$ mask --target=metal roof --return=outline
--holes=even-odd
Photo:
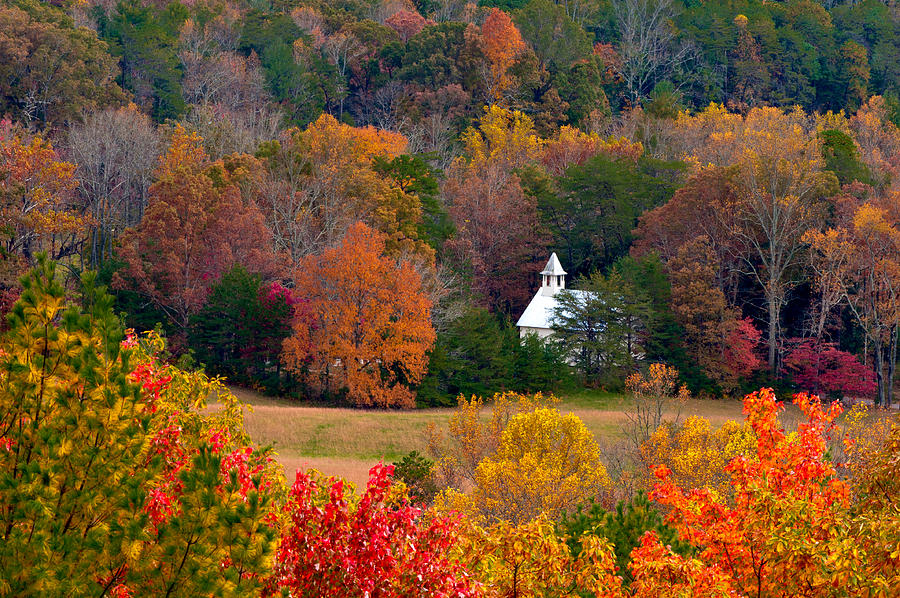
[[[563,275],[568,274],[563,269],[559,260],[555,252],[553,252],[550,257],[544,269],[540,274],[543,275]]]
[[[558,293],[554,295],[544,295],[541,288],[537,292],[515,325],[519,327],[538,328],[552,329],[551,323],[555,309],[558,303],[557,300]],[[593,294],[587,291],[573,289],[559,290],[559,292],[567,292],[571,293],[583,301]],[[551,262],[555,259],[555,254],[551,258]]]

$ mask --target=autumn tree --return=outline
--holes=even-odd
[[[796,281],[793,274],[804,258],[802,237],[807,231],[821,224],[824,207],[820,199],[837,191],[833,176],[821,171],[821,153],[815,137],[803,131],[803,114],[783,114],[773,109],[759,109],[751,112],[746,119],[745,139],[739,178],[740,198],[736,207],[738,226],[735,233],[745,243],[749,250],[745,263],[748,271],[762,288],[767,303],[768,319],[768,364],[773,373],[777,365],[781,311],[789,291]]]
[[[385,24],[396,31],[404,43],[408,42],[410,38],[419,33],[426,26],[426,20],[416,11],[401,10],[396,13],[385,20]]]
[[[514,170],[539,157],[541,142],[529,116],[492,105],[487,107],[477,126],[467,130],[464,135],[469,161],[460,159],[449,170],[442,189],[448,212],[457,230],[456,236],[447,243],[447,248],[459,268],[471,276],[473,287],[487,306],[509,313],[521,311],[531,292],[526,284],[529,268],[535,262],[540,242],[535,201],[524,194]]]
[[[74,176],[75,165],[62,159],[51,143],[40,135],[32,135],[6,121],[0,123],[0,222],[2,224],[3,266],[0,279],[6,288],[14,288],[16,279],[22,270],[33,264],[37,254],[43,250],[55,258],[77,255],[83,245],[87,227],[92,221],[82,215],[74,192],[78,184]]]
[[[449,173],[442,190],[457,232],[446,244],[446,250],[454,262],[471,278],[473,290],[477,293],[483,305],[508,313],[515,313],[524,308],[531,293],[528,283],[529,273],[537,258],[539,245],[535,238],[537,216],[535,202],[524,195],[517,176],[502,176],[494,170],[483,173],[471,170],[461,170]]]
[[[656,253],[664,263],[675,258],[684,246],[702,237],[707,248],[715,255],[716,277],[717,284],[727,296],[732,294],[733,276],[737,269],[743,247],[730,232],[736,224],[728,219],[729,212],[725,207],[738,201],[733,169],[723,167],[704,168],[689,177],[684,186],[674,192],[669,201],[640,215],[631,254],[638,257]]]
[[[265,86],[265,80],[258,56],[252,52],[248,58],[221,48],[218,52],[212,50],[217,45],[197,22],[189,19],[181,29],[181,49],[178,55],[184,66],[183,93],[188,103],[215,106],[223,112],[251,112],[261,110],[268,98]]]
[[[546,514],[535,519],[519,524],[502,521],[483,526],[468,522],[457,546],[474,578],[483,584],[485,596],[493,598],[551,595],[568,598],[590,595],[612,598],[620,596],[622,579],[617,575],[612,546],[606,538],[594,535],[582,538],[580,553],[573,555],[565,537],[560,535],[553,522]]]
[[[639,142],[633,142],[623,137],[614,137],[604,138],[596,133],[586,133],[570,126],[561,126],[555,138],[545,140],[542,146],[541,163],[552,176],[563,176],[570,166],[580,166],[595,156],[601,154],[613,160],[621,160],[635,166],[643,153],[643,145]]]
[[[346,391],[349,402],[362,406],[414,406],[414,391],[409,387],[419,382],[426,372],[428,351],[434,343],[435,334],[430,322],[430,301],[423,295],[421,279],[408,261],[397,263],[385,255],[386,241],[385,236],[360,223],[350,227],[340,245],[301,260],[294,274],[297,295],[308,302],[314,317],[312,322],[296,322],[293,336],[286,341],[284,357],[289,368],[306,378],[330,396]]]
[[[712,105],[694,118],[681,114],[675,124],[691,145],[687,150],[697,165],[736,166],[731,179],[735,193],[712,211],[711,216],[721,219],[721,228],[734,238],[738,272],[756,282],[766,300],[768,367],[773,374],[777,373],[782,311],[792,288],[798,283],[806,257],[803,235],[823,224],[827,209],[824,199],[838,191],[834,174],[824,171],[820,137],[816,133],[814,120],[799,109],[787,112],[774,108],[754,108],[745,117],[729,114],[720,106]]]
[[[684,329],[687,350],[698,363],[706,376],[715,381],[725,393],[735,390],[739,378],[748,376],[763,365],[757,354],[761,335],[749,318],[742,318],[739,310],[730,306],[718,280],[719,265],[710,243],[706,237],[700,237],[682,246],[677,256],[669,260],[667,266],[672,287],[671,298],[672,312]]]
[[[684,384],[679,384],[679,373],[677,369],[661,363],[654,363],[649,366],[646,372],[636,372],[626,378],[625,387],[631,395],[632,403],[624,412],[628,424],[623,428],[635,447],[641,447],[655,431],[665,424],[677,425],[683,409],[691,394]]]
[[[858,397],[872,397],[878,391],[873,370],[862,363],[853,354],[839,349],[832,343],[827,343],[814,338],[807,339],[792,339],[784,359],[784,368],[791,376],[794,383],[802,390],[826,396],[841,398],[845,396]]]
[[[676,482],[668,468],[660,467],[657,473],[660,480],[650,497],[672,510],[665,520],[679,531],[679,536],[699,549],[695,557],[678,557],[651,535],[646,536],[640,548],[634,552],[632,568],[637,594],[656,588],[692,588],[691,595],[720,595],[730,592],[758,596],[781,596],[786,594],[833,595],[836,584],[845,592],[882,594],[887,587],[883,570],[867,570],[869,558],[851,532],[849,486],[837,476],[832,461],[826,456],[827,440],[842,409],[835,403],[826,408],[816,397],[800,394],[793,400],[805,416],[796,433],[787,434],[776,421],[779,408],[772,390],[765,389],[744,398],[745,412],[756,439],[756,452],[733,459],[726,467],[734,489],[733,502],[708,489],[689,489]]]
[[[124,94],[114,80],[117,74],[116,65],[105,43],[97,39],[97,34],[89,28],[75,26],[69,16],[56,6],[30,1],[23,1],[3,6],[0,13],[0,113],[13,116],[27,123],[40,125],[59,124],[77,120],[82,111],[118,104],[124,99]]]
[[[112,299],[85,274],[80,291],[81,306],[68,304],[52,263],[42,258],[38,267],[22,280],[23,294],[9,316],[10,329],[3,337],[0,431],[0,569],[7,594],[115,595],[191,595],[259,592],[259,581],[274,546],[274,531],[265,523],[274,479],[269,455],[250,446],[241,424],[241,407],[222,385],[200,373],[186,373],[158,360],[164,344],[160,337],[126,335],[112,309]],[[204,413],[208,396],[217,396],[221,409]]]
[[[898,196],[895,192],[879,203],[864,203],[852,209],[847,222],[827,231],[810,233],[806,236],[817,252],[814,261],[818,275],[816,280],[824,297],[834,297],[835,303],[845,301],[858,324],[862,327],[872,344],[873,364],[878,388],[877,403],[890,406],[897,347],[897,332],[900,321],[897,299],[900,288],[900,234],[896,220]]]
[[[427,429],[426,438],[429,450],[435,459],[435,474],[439,483],[448,487],[462,487],[474,484],[475,469],[483,459],[496,454],[500,443],[501,434],[512,417],[517,414],[551,407],[559,402],[555,396],[538,393],[532,395],[512,392],[497,392],[489,401],[474,395],[469,399],[462,395],[458,396],[456,409],[450,416],[446,432],[432,423]],[[482,418],[482,411],[490,404],[490,416]]]
[[[474,469],[474,487],[462,494],[450,488],[438,500],[452,508],[459,508],[478,521],[494,522],[498,520],[519,524],[534,520],[543,513],[556,520],[563,513],[572,512],[578,504],[602,494],[611,487],[611,481],[601,461],[599,448],[594,437],[575,414],[563,414],[553,408],[539,408],[512,416],[502,431],[495,454],[485,456]]]
[[[897,176],[900,171],[900,162],[897,158],[898,148],[900,148],[900,130],[890,117],[890,110],[884,96],[874,96],[869,98],[849,120],[849,126],[852,133],[855,147],[859,149],[859,159],[873,172],[894,181],[898,180]]]
[[[863,580],[870,580],[873,586],[883,593],[888,593],[900,583],[897,565],[898,558],[896,547],[900,534],[900,526],[893,514],[899,470],[897,456],[900,452],[900,429],[895,418],[883,419],[874,431],[871,417],[864,413],[858,420],[857,434],[850,433],[844,440],[851,465],[852,479],[853,505],[851,512],[851,530],[857,545],[866,557],[864,563]]]
[[[752,454],[756,448],[756,437],[749,425],[730,420],[716,428],[707,418],[691,416],[681,423],[664,423],[649,435],[641,445],[639,451],[641,468],[640,475],[642,485],[650,491],[658,480],[654,473],[658,466],[665,465],[671,472],[671,479],[678,487],[696,489],[707,488],[723,496],[733,496],[734,490],[726,467],[735,457]]]
[[[367,595],[397,598],[412,596],[481,596],[479,590],[453,549],[460,536],[460,520],[453,515],[423,516],[421,509],[410,505],[392,482],[393,467],[379,464],[370,469],[368,484],[359,497],[354,496],[343,480],[319,480],[299,471],[282,510],[286,523],[278,548],[272,574],[267,578],[264,596],[279,595],[287,590],[291,595],[350,597]]]
[[[200,137],[177,126],[167,151],[155,172],[156,182],[150,187],[147,208],[139,225],[123,235],[119,256],[127,265],[114,281],[118,288],[135,290],[163,310],[176,326],[183,330],[188,326],[190,316],[202,306],[213,283],[234,264],[240,263],[251,272],[272,277],[280,268],[272,250],[271,235],[256,204],[243,198],[236,181],[240,172],[229,172],[223,162],[211,162],[202,148]]]
[[[348,228],[358,220],[388,235],[386,241],[393,254],[419,254],[427,262],[434,254],[419,236],[419,227],[422,223],[422,203],[415,188],[390,176],[384,169],[376,170],[375,160],[392,161],[406,152],[407,140],[400,134],[371,127],[352,127],[324,114],[304,130],[292,129],[281,135],[278,140],[264,144],[258,155],[264,160],[269,176],[256,190],[279,250],[288,253],[294,263],[307,256],[339,242]]]
[[[525,50],[526,46],[518,29],[509,15],[497,8],[493,8],[484,21],[481,28],[481,47],[486,59],[483,76],[485,81],[488,100],[492,104],[501,101],[512,84],[510,76],[508,72],[516,60]]]

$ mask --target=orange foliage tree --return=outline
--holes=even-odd
[[[679,486],[666,466],[657,470],[660,481],[650,496],[670,510],[666,522],[677,529],[681,538],[697,548],[696,558],[679,557],[649,535],[633,554],[636,588],[691,588],[691,595],[791,596],[890,595],[884,579],[878,571],[866,570],[868,559],[852,531],[851,495],[849,486],[837,476],[832,460],[826,456],[828,440],[842,409],[836,403],[826,408],[817,397],[796,394],[794,402],[806,417],[795,433],[786,433],[776,420],[779,406],[771,389],[763,389],[744,398],[744,409],[757,441],[755,454],[737,456],[726,467],[735,494],[731,500],[708,488],[690,489]]]
[[[741,318],[740,310],[730,306],[717,278],[716,255],[707,237],[699,237],[682,246],[677,256],[668,262],[667,269],[672,286],[671,307],[677,321],[684,327],[687,350],[696,361],[706,376],[715,381],[723,392],[729,393],[734,390],[740,377],[749,375],[763,365],[756,353],[761,336],[749,318]]]
[[[272,236],[258,207],[251,201],[244,201],[236,181],[242,176],[241,170],[229,171],[222,162],[211,162],[202,147],[202,139],[195,133],[189,133],[179,126],[172,137],[171,144],[155,173],[157,180],[150,188],[147,210],[140,224],[123,235],[119,254],[127,266],[114,280],[115,287],[132,289],[146,296],[182,328],[187,326],[189,317],[201,307],[212,285],[234,264],[242,264],[249,272],[271,277],[278,272],[278,262],[272,250]]]
[[[401,134],[370,127],[354,127],[340,122],[324,113],[304,130],[292,129],[282,134],[278,140],[264,144],[261,151],[269,175],[256,190],[260,205],[264,206],[269,226],[273,231],[277,247],[290,255],[295,265],[301,258],[337,244],[353,222],[362,221],[387,235],[388,250],[393,254],[419,255],[426,262],[433,261],[433,251],[417,236],[417,227],[422,217],[421,200],[414,194],[406,191],[389,178],[376,172],[372,162],[377,158],[389,161],[406,152],[407,140]]]
[[[502,99],[504,93],[512,84],[508,71],[522,53],[527,49],[519,31],[509,16],[499,8],[493,8],[481,26],[482,50],[488,62],[485,77],[488,89],[488,95],[492,102]]]
[[[297,322],[293,335],[285,343],[284,358],[289,367],[326,392],[331,393],[345,389],[349,400],[360,406],[372,405],[410,407],[414,406],[414,392],[409,388],[425,375],[427,367],[427,353],[436,339],[430,320],[431,303],[423,293],[421,278],[406,260],[398,265],[385,255],[385,235],[357,222],[349,229],[340,245],[300,260],[295,275],[298,294],[309,300],[309,307],[315,316],[313,322]]]
[[[21,270],[33,264],[36,253],[47,250],[54,259],[77,253],[83,243],[87,223],[76,209],[73,192],[77,184],[74,175],[75,165],[61,159],[51,143],[39,135],[30,135],[5,121],[0,124],[0,224],[2,230],[3,260],[7,265],[2,280],[11,285]]]

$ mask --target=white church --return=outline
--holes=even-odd
[[[521,339],[529,334],[535,334],[540,338],[545,338],[553,334],[552,323],[554,311],[557,305],[556,295],[565,288],[565,277],[567,273],[562,267],[555,251],[540,274],[542,278],[542,284],[517,322]],[[587,291],[575,290],[570,289],[569,292],[578,297],[589,294]]]

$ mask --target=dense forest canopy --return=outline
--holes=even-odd
[[[215,596],[573,598],[898,596],[900,586],[900,420],[892,410],[900,324],[900,4],[874,0],[0,0],[0,596]],[[318,449],[326,463],[363,462],[369,480],[360,486],[304,468]],[[233,393],[240,388],[266,413],[257,419]],[[534,304],[545,327],[514,324]],[[285,432],[275,439],[250,428],[262,421]]]
[[[676,365],[693,390],[721,397],[763,382],[890,402],[897,351],[900,215],[897,174],[900,139],[900,13],[889,3],[638,0],[504,1],[421,0],[120,2],[4,0],[0,13],[0,115],[4,302],[9,306],[19,292],[17,277],[43,250],[75,272],[97,269],[129,326],[144,330],[161,324],[174,354],[239,383],[294,396],[360,404],[401,405],[446,403],[459,393],[550,388],[573,383],[619,388],[627,376],[653,361]],[[519,341],[513,324],[538,286],[536,273],[552,250],[561,255],[571,283],[600,297],[589,316],[610,326],[603,346],[560,330],[559,342]],[[603,366],[582,367],[571,355],[598,350]],[[617,336],[627,335],[631,350],[619,356]]]

